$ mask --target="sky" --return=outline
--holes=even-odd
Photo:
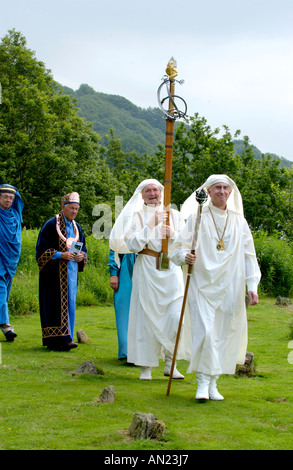
[[[205,118],[212,129],[228,126],[232,135],[237,131],[241,131],[240,139],[247,135],[251,143],[264,153],[273,153],[293,161],[293,141],[292,137],[293,121],[293,0],[187,0],[149,1],[131,0],[82,0],[0,0],[0,38],[4,37],[11,28],[21,32],[27,41],[27,46],[52,74],[56,81],[75,90],[82,84],[89,84],[95,91],[122,96],[141,108],[158,107],[157,91],[162,82],[167,64],[172,56],[177,61],[178,81],[184,80],[183,84],[176,83],[175,92],[187,102],[187,115],[192,116],[196,113]]]

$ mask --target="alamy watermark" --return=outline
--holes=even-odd
[[[103,239],[101,238],[109,239],[111,231],[113,227],[113,214],[112,207],[108,204],[104,203],[100,203],[95,205],[92,212],[92,216],[98,217],[98,220],[94,222],[92,229],[93,236],[97,239]],[[115,196],[115,208],[114,210],[115,222],[124,207],[123,200],[123,196]],[[169,208],[180,211],[181,207],[177,208],[176,204],[171,204]]]

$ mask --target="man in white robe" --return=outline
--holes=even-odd
[[[117,252],[133,252],[138,254],[134,267],[132,280],[133,284],[129,315],[128,338],[128,362],[133,363],[141,367],[140,380],[151,380],[151,368],[159,366],[159,358],[165,358],[164,375],[169,376],[171,370],[172,358],[179,322],[184,290],[182,269],[171,262],[168,270],[159,270],[157,264],[162,247],[162,239],[165,235],[169,240],[169,247],[183,225],[179,211],[171,209],[170,214],[170,226],[165,225],[166,213],[161,203],[163,187],[157,180],[149,179],[143,181],[138,187],[130,201],[126,205],[116,222],[110,236],[110,247]],[[174,365],[173,378],[184,378]],[[183,359],[189,359],[189,355],[183,353],[179,347],[178,358]]]
[[[258,303],[257,287],[260,280],[260,272],[256,257],[253,239],[247,223],[243,215],[242,199],[236,184],[227,175],[213,175],[198,189],[205,189],[209,196],[207,201],[203,206],[194,255],[190,251],[195,231],[196,207],[195,192],[183,204],[181,212],[187,219],[186,225],[170,249],[169,257],[178,265],[193,265],[188,298],[192,333],[192,353],[188,372],[196,371],[198,385],[196,399],[201,400],[211,399],[216,400],[224,400],[223,396],[218,392],[216,384],[220,374],[235,374],[236,363],[243,364],[245,360],[247,343],[247,325],[245,295],[247,288],[250,304]]]

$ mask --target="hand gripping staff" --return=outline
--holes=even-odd
[[[177,352],[180,336],[183,320],[185,308],[189,287],[190,279],[193,269],[193,265],[189,265],[188,268],[187,276],[184,294],[179,323],[176,339],[173,356],[170,374],[168,384],[167,392],[167,396],[169,396],[173,374],[174,369],[176,360]],[[200,224],[201,220],[202,206],[206,202],[207,198],[207,194],[204,189],[196,190],[195,198],[199,205],[198,208],[195,225],[192,243],[191,249],[191,253],[195,255],[195,249],[197,241]]]
[[[157,93],[159,104],[165,115],[166,121],[165,159],[164,195],[164,209],[167,213],[166,225],[170,225],[171,184],[172,182],[172,165],[173,151],[174,129],[174,124],[176,119],[185,118],[187,109],[185,101],[180,97],[175,94],[175,81],[181,84],[185,82],[182,80],[178,82],[175,78],[178,73],[176,60],[172,57],[167,65],[166,72],[168,74],[163,77],[163,82],[160,86]],[[168,247],[168,238],[163,238],[162,243],[162,249],[159,266],[160,270],[169,270]],[[167,96],[161,100],[160,96],[161,90],[164,85],[166,85],[167,91]],[[184,111],[180,111],[177,106],[175,101],[179,100],[183,103],[185,108]],[[164,102],[168,99],[168,110],[164,109]]]

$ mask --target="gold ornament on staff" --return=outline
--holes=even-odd
[[[169,77],[169,80],[174,80],[177,75],[178,75],[176,59],[175,61],[173,57],[172,57],[168,63],[166,68],[166,72]]]
[[[178,74],[176,60],[172,57],[169,61],[166,68],[167,76],[163,76],[163,82],[158,90],[158,100],[161,108],[164,112],[166,120],[165,160],[164,192],[164,209],[167,213],[166,225],[170,226],[170,212],[171,196],[172,174],[173,145],[174,137],[174,123],[177,118],[186,118],[187,107],[185,101],[180,97],[175,95],[175,79]],[[164,270],[169,270],[168,245],[168,239],[166,236],[162,241],[162,250],[160,258],[159,269]],[[161,100],[160,96],[161,90],[164,85],[166,85],[167,91],[167,97]],[[176,103],[179,100],[184,103],[184,111],[179,110]],[[164,109],[163,105],[166,100],[168,100],[168,110]],[[179,81],[180,85],[185,81]]]

